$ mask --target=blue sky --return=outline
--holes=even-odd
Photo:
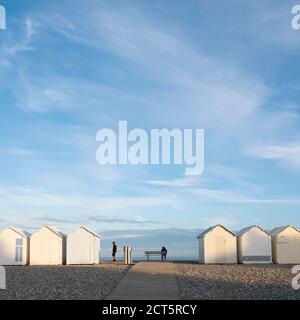
[[[299,214],[300,206],[300,139],[299,112],[300,66],[299,62],[300,32],[291,28],[291,10],[296,1],[252,1],[222,0],[217,3],[206,1],[42,1],[0,0],[7,10],[7,30],[0,30],[0,213],[0,228],[13,225],[32,231],[46,223],[55,225],[67,232],[82,224],[89,226],[104,236],[104,252],[108,252],[112,238],[121,244],[132,243],[138,253],[162,244],[168,247],[173,255],[196,255],[196,234],[202,229],[219,222],[234,230],[256,223],[267,229],[280,225],[292,224],[300,228]],[[96,132],[102,128],[117,128],[118,120],[127,120],[130,128],[201,128],[205,129],[205,172],[200,176],[184,176],[183,166],[99,166],[96,161]]]

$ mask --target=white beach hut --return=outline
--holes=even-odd
[[[88,229],[85,227],[80,227],[69,234],[67,238],[67,264],[71,265],[74,264],[98,264],[100,261],[100,244],[101,236]]]
[[[39,230],[31,236],[30,241],[30,265],[60,265],[65,264],[66,260],[66,235],[61,232],[53,226],[46,225]]]
[[[273,262],[280,264],[300,264],[300,233],[297,229],[292,226],[286,226],[280,227],[274,229],[271,233],[272,240],[272,244]]]
[[[217,225],[208,229],[202,233],[198,236],[199,248],[199,263],[218,264],[237,263],[237,245],[236,238],[235,234],[230,231],[221,225]]]
[[[271,238],[270,234],[258,226],[252,226],[242,229],[237,235],[237,239],[238,261],[240,263],[248,264],[267,263],[272,263],[272,253]]]
[[[29,240],[30,234],[18,228],[10,227],[0,233],[0,265],[27,265],[29,262]]]

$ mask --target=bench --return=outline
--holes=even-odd
[[[147,256],[147,261],[149,261],[150,256],[161,256],[161,251],[145,251],[145,256]]]

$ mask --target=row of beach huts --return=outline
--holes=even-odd
[[[92,231],[85,227],[80,227],[72,232],[67,236],[56,228],[52,226],[46,225],[32,235],[18,228],[11,227],[6,229],[0,233],[0,265],[45,265],[84,264],[98,264],[100,261],[100,243],[101,237]]]
[[[271,263],[286,264],[300,264],[300,232],[292,226],[279,227],[269,232],[264,230],[258,226],[251,226],[243,229],[236,234],[221,225],[216,225],[206,230],[198,236],[199,248],[199,262],[207,264],[229,264],[237,263],[252,264],[263,263],[267,264]],[[100,246],[101,236],[85,227],[81,227],[66,235],[53,226],[46,225],[36,232],[31,235],[24,231],[13,227],[8,228],[0,233],[0,265],[77,265],[99,264],[100,260]]]
[[[216,264],[236,263],[251,264],[263,263],[268,264],[272,263],[285,264],[300,264],[300,232],[292,226],[277,227],[270,232],[264,230],[258,226],[251,226],[243,229],[236,234],[221,225],[217,225],[206,230],[198,236],[199,246],[199,263]]]

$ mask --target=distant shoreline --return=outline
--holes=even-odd
[[[171,261],[198,261],[198,258],[196,257],[181,257],[171,256],[166,258],[168,259],[166,260]],[[134,261],[143,261],[147,260],[147,257],[143,256],[139,256],[135,257],[134,255],[133,260]],[[111,261],[111,257],[102,257],[101,256],[100,261]],[[160,257],[158,256],[156,257],[152,257],[151,256],[150,261],[160,261]],[[116,258],[119,260],[123,260],[123,257],[121,256]]]

